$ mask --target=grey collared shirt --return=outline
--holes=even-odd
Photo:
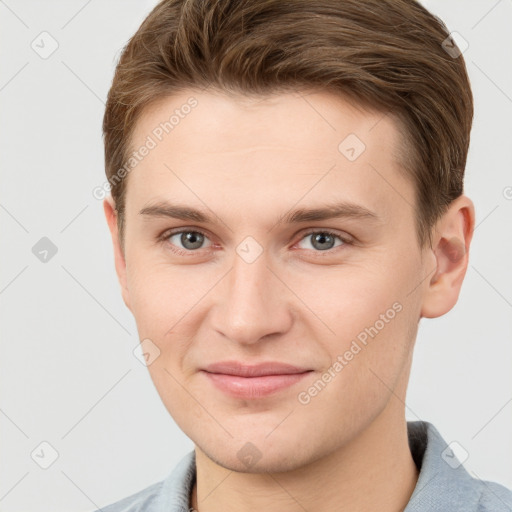
[[[417,483],[404,512],[512,512],[512,491],[495,482],[483,481],[471,476],[460,462],[437,430],[431,423],[422,421],[409,421],[407,425],[410,450],[420,472]],[[154,484],[128,497],[94,512],[188,512],[193,510],[190,504],[190,494],[195,481],[195,452],[192,451],[185,455],[165,480]]]

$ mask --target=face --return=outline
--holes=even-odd
[[[414,341],[421,313],[426,263],[416,241],[413,185],[400,174],[396,153],[401,138],[391,117],[354,107],[352,103],[328,93],[284,94],[251,99],[191,90],[153,104],[138,121],[132,141],[134,150],[143,146],[152,147],[127,177],[124,258],[118,258],[117,265],[125,302],[135,317],[140,339],[150,348],[149,372],[165,406],[181,429],[213,461],[235,471],[290,471],[344,447],[378,418],[396,419],[403,415],[403,406],[396,396],[404,398]],[[227,361],[250,365],[269,362],[287,363],[299,369],[301,374],[268,377],[232,377],[205,372],[209,365]],[[172,128],[164,124],[176,112]],[[258,461],[252,467],[247,454]]]

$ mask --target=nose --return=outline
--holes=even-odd
[[[220,284],[211,318],[214,329],[229,339],[240,344],[248,345],[255,344],[264,337],[268,337],[285,333],[290,329],[293,322],[293,306],[290,302],[294,296],[275,272],[268,267],[268,259],[265,252],[250,264],[236,253],[232,268]]]

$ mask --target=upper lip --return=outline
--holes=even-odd
[[[271,375],[279,375],[304,373],[311,370],[310,369],[298,367],[290,364],[278,362],[264,362],[251,365],[236,361],[225,361],[209,365],[203,370],[212,373],[216,373],[246,377],[255,377]]]

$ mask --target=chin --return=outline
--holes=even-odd
[[[304,462],[298,460],[294,457],[289,459],[283,458],[283,453],[275,453],[270,456],[262,456],[257,462],[249,463],[239,459],[237,455],[234,456],[225,454],[215,458],[208,455],[210,459],[220,466],[231,471],[242,473],[254,474],[275,473],[287,472],[292,471],[304,465]]]
[[[277,436],[271,441],[266,433],[257,433],[244,436],[244,440],[230,439],[223,443],[216,441],[207,446],[196,444],[205,455],[216,464],[231,471],[255,474],[288,472],[299,468],[315,459],[314,454],[308,455],[310,451],[314,452],[313,447],[302,446],[289,432],[282,439]]]

